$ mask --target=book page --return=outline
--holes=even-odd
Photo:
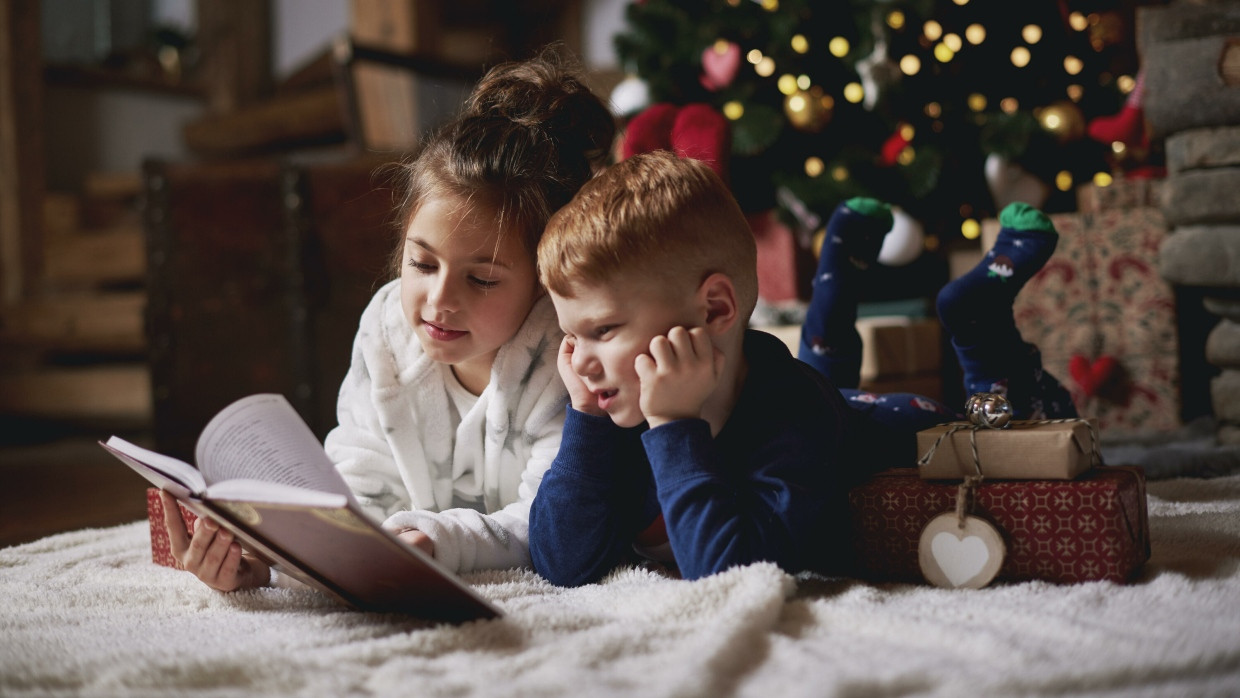
[[[249,502],[259,502],[269,504],[284,504],[315,507],[345,507],[348,501],[347,497],[341,494],[316,490],[263,480],[243,479],[230,479],[213,484],[206,489],[206,494],[210,499],[218,501]]]
[[[204,429],[197,442],[196,459],[205,479],[209,484],[231,479],[248,479],[263,480],[313,490],[343,494],[352,502],[352,494],[323,449],[317,438],[288,401],[279,394],[257,394],[235,401],[214,417]]]
[[[199,494],[205,486],[202,474],[193,466],[178,459],[138,446],[113,435],[107,442],[101,444],[104,448],[156,486],[169,491],[179,498]]]

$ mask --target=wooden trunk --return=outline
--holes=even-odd
[[[284,394],[321,439],[335,423],[335,401],[347,367],[359,317],[374,290],[392,275],[387,262],[397,236],[390,222],[395,197],[380,161],[362,159],[343,163],[298,164],[271,160],[200,164],[149,161],[144,168],[150,300],[147,309],[155,437],[159,450],[191,461],[198,432],[217,411],[239,397],[260,392]]]

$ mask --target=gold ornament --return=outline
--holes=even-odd
[[[1085,135],[1086,127],[1084,115],[1076,104],[1066,100],[1052,103],[1035,111],[1035,115],[1042,128],[1056,137],[1060,143],[1072,142],[1080,139]]]
[[[786,96],[784,103],[784,111],[791,124],[800,131],[814,133],[822,130],[828,123],[833,115],[834,101],[830,95],[825,95],[820,87],[815,86],[807,90],[796,90]]]
[[[1110,46],[1118,44],[1124,40],[1126,27],[1124,19],[1116,12],[1104,12],[1099,14],[1092,14],[1088,17],[1089,39],[1091,46],[1095,51],[1101,51]]]

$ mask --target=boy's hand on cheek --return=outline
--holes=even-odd
[[[652,338],[648,354],[639,355],[635,361],[635,368],[640,380],[640,407],[649,424],[653,428],[677,419],[700,418],[704,404],[715,388],[724,363],[723,354],[715,349],[704,329],[675,327],[664,336]]]
[[[562,340],[557,359],[558,370],[569,394],[572,407],[577,411],[598,416],[606,416],[605,412],[599,408],[597,399],[577,374],[572,365],[572,357],[574,349],[574,342],[567,336]]]

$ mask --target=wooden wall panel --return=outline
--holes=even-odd
[[[35,284],[42,262],[41,215],[45,176],[43,163],[41,45],[38,0],[0,0],[0,304],[11,305],[22,299]]]

